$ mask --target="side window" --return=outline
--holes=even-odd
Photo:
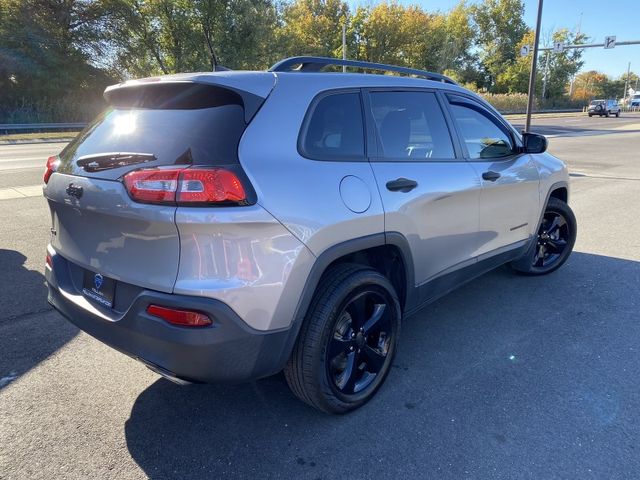
[[[505,157],[514,154],[512,139],[503,126],[499,125],[480,105],[476,107],[466,102],[457,102],[451,98],[451,110],[459,129],[463,141],[466,145],[470,159],[489,159]]]
[[[325,160],[356,159],[364,158],[364,132],[361,103],[359,93],[338,93],[325,96],[316,103],[303,131],[303,137],[301,143],[301,153],[306,157]]]
[[[413,91],[415,92],[370,92],[371,106],[373,116],[382,148],[381,156],[388,159],[430,159],[447,160],[456,159],[450,134],[440,106],[434,93]]]

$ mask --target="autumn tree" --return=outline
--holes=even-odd
[[[305,55],[327,56],[331,57],[341,56],[342,38],[342,25],[346,22],[349,15],[349,8],[346,2],[339,0],[296,0],[284,6],[281,18],[281,25],[277,32],[278,44],[284,56]]]
[[[498,77],[517,60],[517,47],[521,42],[528,29],[524,21],[524,0],[484,0],[483,2],[472,7],[473,18],[477,27],[478,43],[480,50],[480,57],[481,65],[486,77],[485,82],[487,87],[493,87]]]
[[[232,68],[266,68],[277,54],[273,50],[275,35],[276,13],[274,5],[270,0],[120,0],[113,22],[116,33],[113,38],[117,53],[117,65],[132,76],[190,71],[210,71],[215,63]]]

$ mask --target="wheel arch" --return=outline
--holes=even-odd
[[[566,182],[558,182],[553,185],[549,190],[549,194],[548,195],[545,204],[545,208],[550,198],[556,198],[564,202],[564,203],[568,203],[568,186]]]
[[[407,239],[400,232],[385,232],[348,240],[329,247],[317,257],[308,276],[298,303],[289,332],[289,337],[283,352],[281,360],[283,366],[289,358],[312,300],[314,294],[326,271],[332,266],[339,263],[354,263],[369,267],[379,271],[389,279],[397,291],[402,311],[408,310],[417,304],[417,298],[413,265],[413,260]]]

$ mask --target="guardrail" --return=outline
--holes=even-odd
[[[49,131],[70,131],[79,130],[85,127],[86,123],[40,123],[38,124],[0,124],[0,134],[7,134],[17,132],[23,133]]]

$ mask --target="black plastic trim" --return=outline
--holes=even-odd
[[[235,382],[246,381],[272,375],[281,370],[290,352],[284,349],[289,336],[289,330],[265,331],[256,330],[247,325],[227,304],[214,299],[165,293],[142,289],[132,298],[125,311],[117,311],[106,309],[83,298],[74,285],[70,275],[71,262],[55,252],[52,256],[52,267],[45,270],[49,303],[73,324],[113,348],[146,363],[159,367],[170,376],[191,382]],[[146,309],[151,303],[163,306],[199,311],[207,314],[213,321],[213,326],[197,328],[175,326],[147,313]],[[85,307],[87,302],[94,306],[96,313]]]

